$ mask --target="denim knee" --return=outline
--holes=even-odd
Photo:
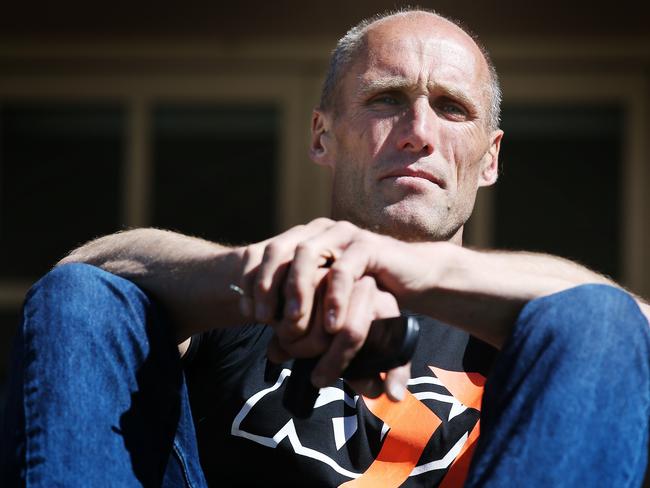
[[[5,425],[11,424],[11,445],[7,446],[7,464],[14,479],[25,478],[28,485],[67,486],[77,483],[81,472],[90,485],[103,484],[108,478],[114,486],[135,486],[136,477],[143,486],[159,486],[169,459],[181,412],[181,402],[186,393],[178,352],[169,322],[142,290],[129,281],[86,264],[67,264],[54,269],[35,284],[29,292],[24,307],[23,321],[17,338],[16,359],[13,366],[12,417]]]
[[[634,348],[640,348],[647,353],[650,342],[650,325],[635,301],[626,291],[613,286],[598,284],[589,284],[579,286],[534,300],[528,303],[521,312],[513,335],[522,334],[542,334],[548,345],[559,343],[562,348],[570,349],[575,353],[601,356],[609,354],[629,355]]]
[[[522,310],[510,338],[502,349],[487,382],[481,410],[481,435],[466,486],[639,486],[647,462],[648,422],[650,414],[650,327],[633,298],[618,288],[601,285],[583,285],[531,301]]]
[[[104,322],[112,316],[126,314],[133,318],[132,324],[143,323],[150,301],[146,294],[132,282],[102,270],[94,266],[81,263],[69,263],[55,268],[34,284],[27,294],[24,307],[24,322],[29,324],[31,332],[61,337],[70,334],[90,334],[94,335],[110,333],[113,327],[106,328],[98,326],[98,322]],[[38,313],[38,320],[29,320]],[[128,322],[114,321],[115,325]]]

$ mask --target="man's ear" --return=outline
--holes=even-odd
[[[478,186],[481,187],[493,185],[497,181],[499,168],[498,160],[501,140],[504,134],[502,130],[494,130],[490,136],[490,145],[481,162],[482,166],[479,177]]]
[[[332,135],[330,131],[330,115],[319,109],[314,109],[312,113],[311,130],[311,138],[309,150],[310,159],[317,164],[334,168],[334,158],[332,152]]]

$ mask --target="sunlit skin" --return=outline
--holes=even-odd
[[[449,240],[461,244],[463,226],[471,213],[478,187],[493,184],[497,179],[498,154],[502,131],[489,128],[489,71],[484,58],[473,40],[452,23],[431,14],[411,13],[374,23],[367,32],[365,45],[342,80],[338,93],[337,110],[314,111],[311,156],[317,163],[329,166],[333,172],[332,219],[350,221],[363,227],[409,241]]]

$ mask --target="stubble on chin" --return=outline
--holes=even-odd
[[[331,217],[335,220],[346,220],[362,228],[409,242],[426,242],[455,240],[463,235],[459,231],[464,223],[463,219],[455,214],[450,202],[443,198],[437,201],[419,196],[408,196],[400,198],[396,201],[386,201],[378,194],[373,198],[366,192],[355,186],[355,178],[340,178],[334,180]]]
[[[433,212],[425,213],[420,209],[409,208],[403,201],[398,204],[381,206],[376,204],[355,205],[354,207],[346,207],[339,201],[337,205],[333,205],[332,218],[336,220],[347,220],[362,228],[408,242],[421,242],[448,241],[456,236],[461,225],[450,225],[443,209],[437,209]]]
[[[421,242],[448,241],[457,233],[459,226],[454,226],[450,225],[446,215],[438,209],[432,212],[426,213],[415,211],[407,211],[403,209],[392,206],[388,206],[382,210],[379,220],[379,224],[380,232],[404,241],[411,242]]]

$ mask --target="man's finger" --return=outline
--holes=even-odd
[[[271,322],[274,319],[275,311],[278,305],[279,295],[279,284],[285,277],[288,267],[288,258],[289,254],[283,247],[282,242],[275,241],[268,244],[264,250],[261,262],[254,278],[252,288],[255,307],[254,314],[256,320],[263,323]]]
[[[316,301],[316,307],[309,324],[309,328],[306,334],[301,334],[296,337],[295,324],[285,319],[274,326],[277,335],[284,350],[293,357],[304,358],[309,358],[321,355],[328,347],[333,337],[324,330],[321,319],[322,315],[321,311],[322,295],[323,286],[320,286],[317,293],[319,295]],[[324,273],[321,273],[321,279],[324,278]]]
[[[313,304],[314,288],[314,282],[313,275],[322,264],[323,260],[332,261],[334,266],[340,255],[357,234],[364,231],[347,222],[338,222],[326,230],[300,244],[296,249],[296,253],[287,275],[285,291],[287,300],[285,314],[296,321],[300,328],[306,326]],[[345,309],[332,309],[326,311],[326,326],[331,332],[338,329],[346,313]]]
[[[286,315],[275,325],[276,332],[283,343],[293,351],[300,350],[303,346],[314,348],[314,344],[310,346],[305,346],[311,342],[316,344],[322,344],[324,336],[328,336],[326,340],[329,344],[329,334],[326,333],[321,320],[322,314],[322,299],[326,277],[327,269],[317,269],[311,278],[314,280],[312,288],[315,290],[312,299],[314,304],[309,317],[304,321],[298,321]],[[322,353],[325,348],[319,345],[313,355]],[[300,342],[303,338],[306,342]],[[306,355],[301,353],[301,357]]]
[[[330,384],[339,377],[362,346],[367,334],[374,312],[373,293],[376,289],[373,278],[365,277],[356,283],[351,296],[350,305],[347,310],[347,314],[340,330],[335,334],[331,344],[314,369],[312,377],[314,384],[321,387]]]
[[[352,389],[359,394],[369,398],[375,398],[381,395],[384,391],[384,384],[380,376],[378,375],[373,378],[358,379],[354,380],[349,380],[348,382]]]
[[[407,384],[411,376],[411,364],[410,362],[404,365],[389,371],[388,372],[384,381],[384,388],[388,397],[394,401],[399,401],[403,399],[406,393]]]
[[[281,285],[285,277],[288,264],[294,257],[296,244],[322,232],[335,224],[332,220],[324,218],[318,218],[305,225],[296,226],[273,238],[248,246],[245,253],[243,270],[239,285],[244,292],[244,296],[239,303],[243,313],[248,312],[245,316],[252,317],[261,322],[270,322],[282,314],[282,300],[280,296]]]
[[[324,307],[327,319],[326,323],[329,332],[335,332],[341,328],[347,315],[351,299],[351,291],[355,283],[364,275],[367,270],[368,257],[371,251],[365,243],[353,242],[332,266],[328,275],[328,283],[324,298]]]

